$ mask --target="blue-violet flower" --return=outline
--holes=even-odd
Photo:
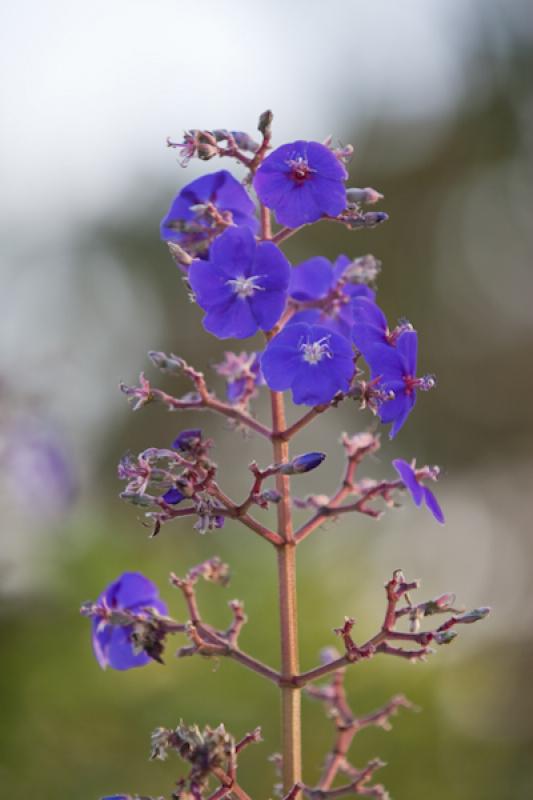
[[[112,612],[130,612],[150,619],[153,611],[163,615],[167,614],[167,606],[159,597],[158,587],[140,573],[124,573],[103,592],[98,599],[97,604]],[[95,655],[102,668],[110,667],[117,670],[124,670],[145,665],[152,660],[146,652],[135,653],[131,637],[134,625],[113,625],[103,617],[94,616],[92,620],[92,642]]]
[[[208,260],[194,260],[189,269],[189,281],[197,302],[207,313],[203,321],[204,328],[219,338],[244,338],[254,335],[259,329],[270,330],[280,317],[285,305],[290,275],[290,264],[277,246],[270,242],[257,243],[251,231],[245,227],[231,227],[218,237],[211,246]]]
[[[343,164],[327,147],[317,142],[309,142],[299,140],[279,147],[266,158],[255,175],[253,185],[261,202],[274,211],[279,224],[292,228],[317,221],[324,216],[337,217],[346,207],[346,191],[344,182],[348,176]]]
[[[266,382],[271,389],[278,391],[292,389],[293,400],[295,404],[318,405],[330,402],[338,391],[347,392],[354,373],[353,352],[350,343],[343,337],[322,326],[299,323],[287,326],[270,341],[261,358],[261,368]]]

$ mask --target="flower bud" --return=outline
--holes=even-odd
[[[365,284],[374,283],[381,270],[381,262],[372,255],[368,254],[352,261],[344,271],[344,276],[348,281],[356,283]]]
[[[144,495],[125,491],[120,494],[120,498],[125,501],[137,506],[142,507],[151,507],[153,504],[153,500],[151,497]]]
[[[362,189],[358,188],[348,188],[346,192],[347,200],[349,204],[357,204],[361,203],[366,204],[373,204],[384,198],[383,195],[378,192],[374,189],[370,187],[367,187]]]
[[[434,641],[439,645],[445,645],[450,643],[458,636],[457,632],[450,630],[444,631],[439,631],[435,633],[434,637]]]
[[[480,620],[484,619],[491,611],[491,607],[480,607],[482,608],[477,608],[463,615],[458,619],[458,623],[465,624],[471,624]]]
[[[390,218],[386,212],[369,212],[363,215],[364,225],[365,228],[372,228],[388,220]]]
[[[173,487],[166,492],[162,496],[162,500],[166,503],[172,505],[177,505],[185,499],[185,495],[177,488]]]
[[[311,452],[294,457],[288,464],[282,466],[280,470],[281,474],[288,475],[292,475],[304,473],[315,469],[323,462],[326,457],[325,453],[317,452]]]
[[[153,364],[161,370],[170,374],[179,374],[183,368],[185,362],[181,358],[176,356],[173,354],[168,355],[163,352],[149,351],[148,355]]]
[[[231,134],[238,148],[245,151],[252,152],[256,152],[259,148],[258,142],[255,142],[249,134],[239,131],[232,131]]]
[[[182,452],[190,453],[193,452],[201,441],[202,435],[201,429],[188,429],[181,432],[173,442],[172,447]]]
[[[279,503],[281,499],[280,493],[273,489],[267,489],[261,493],[261,498],[268,502],[275,503]]]
[[[270,137],[271,133],[271,127],[273,119],[273,113],[270,109],[261,114],[258,123],[258,129],[264,137]]]

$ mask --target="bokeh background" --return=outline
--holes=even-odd
[[[89,800],[117,792],[168,794],[182,767],[175,761],[148,763],[149,732],[184,720],[215,724],[223,720],[237,736],[262,723],[265,741],[242,758],[241,779],[254,797],[269,797],[275,777],[267,756],[278,748],[276,691],[233,663],[186,660],[124,673],[101,672],[91,653],[87,623],[77,609],[123,570],[140,570],[157,582],[177,617],[183,610],[166,577],[216,553],[233,566],[231,588],[201,587],[201,600],[214,623],[227,619],[226,601],[243,597],[250,619],[242,639],[247,648],[273,664],[277,658],[275,566],[261,542],[236,527],[200,538],[186,521],[169,527],[150,541],[135,509],[119,502],[115,465],[124,451],[167,445],[181,428],[200,423],[215,438],[228,490],[240,497],[246,489],[246,465],[253,456],[269,461],[261,442],[235,439],[218,418],[171,416],[155,406],[133,415],[116,387],[120,378],[132,383],[147,364],[148,349],[172,349],[207,371],[231,343],[219,343],[202,332],[198,310],[189,304],[180,275],[158,239],[158,223],[179,186],[220,164],[192,164],[183,172],[164,141],[190,127],[225,127],[253,131],[260,111],[275,111],[275,142],[326,137],[355,144],[350,183],[382,190],[390,221],[375,231],[349,233],[326,224],[298,234],[286,249],[294,263],[315,254],[374,254],[384,262],[378,298],[391,319],[407,316],[421,332],[421,369],[438,376],[438,389],[422,398],[403,432],[368,465],[369,475],[390,475],[395,455],[443,466],[438,492],[448,519],[444,529],[408,504],[377,522],[347,518],[316,533],[301,549],[299,584],[303,666],[310,667],[345,613],[357,617],[359,638],[374,632],[383,611],[383,583],[397,566],[423,582],[420,600],[451,590],[466,607],[491,604],[494,614],[420,666],[382,657],[353,668],[348,675],[349,695],[357,712],[367,712],[403,691],[423,710],[400,714],[391,733],[368,729],[355,742],[352,759],[359,765],[378,753],[389,764],[380,776],[396,798],[495,799],[533,796],[531,674],[533,658],[531,586],[533,283],[531,272],[533,139],[533,8],[520,0],[463,0],[232,2],[20,0],[1,9],[2,129],[0,348],[0,600],[0,796],[15,800],[30,797]],[[301,493],[333,490],[341,464],[338,436],[374,425],[370,416],[346,405],[299,440],[298,449],[326,449],[328,464],[298,484]],[[305,775],[314,781],[332,735],[317,703],[304,703]]]

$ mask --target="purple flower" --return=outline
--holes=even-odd
[[[129,612],[150,620],[153,611],[162,615],[167,615],[167,608],[164,602],[160,600],[157,587],[140,573],[124,573],[107,588],[99,597],[96,605],[109,612]],[[110,667],[117,670],[123,670],[143,666],[152,660],[146,652],[135,653],[132,641],[133,625],[113,624],[103,615],[92,617],[92,637],[93,649],[98,662],[103,669]]]
[[[253,184],[260,201],[269,208],[273,209],[279,224],[292,228],[317,221],[324,216],[337,217],[346,207],[346,191],[344,182],[348,176],[344,167],[337,157],[325,146],[316,142],[308,142],[299,140],[282,146],[273,151],[264,161],[256,173]]]
[[[423,501],[433,516],[439,523],[444,524],[445,519],[441,508],[435,496],[431,490],[421,484],[412,466],[402,459],[396,459],[392,463],[417,507],[420,507]]]
[[[370,367],[372,380],[379,380],[379,388],[386,393],[393,393],[394,397],[381,403],[378,413],[383,424],[393,423],[389,438],[394,438],[404,424],[416,401],[416,389],[428,390],[434,386],[434,380],[430,375],[423,378],[416,377],[418,336],[415,330],[406,330],[398,338],[396,347],[379,343],[368,347],[364,353],[364,357]]]
[[[362,297],[373,303],[375,299],[375,292],[367,286],[359,283],[342,283],[343,274],[352,262],[346,255],[340,255],[333,264],[325,257],[314,257],[295,266],[291,273],[291,280],[289,286],[289,293],[296,301],[305,302],[324,300],[323,308],[313,308],[298,312],[290,321],[290,324],[301,322],[320,325],[348,338],[351,334],[352,328],[357,319],[357,307],[354,301]]]
[[[285,327],[280,333],[271,340],[261,358],[261,368],[267,384],[272,389],[278,391],[292,389],[294,403],[313,406],[330,402],[338,391],[347,392],[354,372],[352,347],[346,339],[321,326],[300,323]]]
[[[210,241],[217,232],[217,214],[227,217],[229,212],[233,224],[247,226],[254,234],[259,226],[255,214],[255,206],[245,189],[228,171],[222,170],[199,178],[184,187],[174,199],[167,214],[161,223],[161,238],[165,241],[175,242],[197,254],[205,254]],[[215,214],[210,211],[210,206],[214,207]]]
[[[233,227],[228,229],[214,241],[211,247],[208,260],[195,260],[189,268],[189,281],[198,303],[207,313],[203,320],[204,328],[219,338],[244,338],[254,335],[259,329],[270,330],[280,318],[285,306],[290,274],[290,264],[277,246],[270,242],[257,243],[251,231],[245,227]]]

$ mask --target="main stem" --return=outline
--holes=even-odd
[[[299,671],[296,584],[296,546],[292,522],[289,477],[278,473],[276,480],[276,486],[281,498],[277,506],[278,520],[278,533],[285,543],[277,546],[281,645],[281,673],[284,683],[281,688],[283,783],[285,793],[289,792],[295,784],[301,780],[301,690],[290,683],[292,679]],[[271,392],[272,417],[274,440],[274,463],[287,463],[289,459],[289,443],[276,437],[276,433],[286,428],[283,394],[278,392]]]

